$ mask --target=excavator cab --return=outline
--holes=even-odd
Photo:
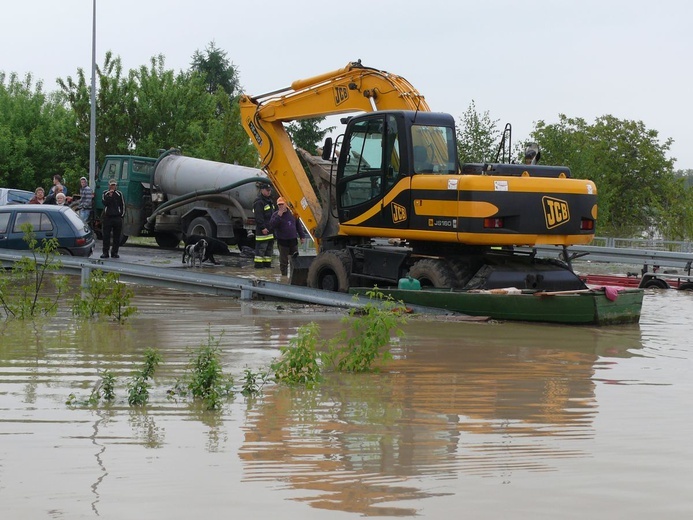
[[[406,216],[410,210],[412,177],[418,174],[458,174],[454,121],[448,114],[408,111],[380,111],[350,118],[346,127],[337,168],[336,190],[339,219],[341,224],[385,228],[401,229],[408,220]],[[396,203],[387,212],[386,207],[392,202]]]

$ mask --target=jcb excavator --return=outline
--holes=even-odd
[[[586,288],[567,263],[536,258],[534,254],[516,252],[513,246],[588,244],[593,238],[597,214],[596,187],[591,180],[572,179],[568,168],[532,164],[458,164],[455,123],[451,115],[431,112],[422,95],[403,77],[365,66],[358,61],[338,70],[291,83],[290,87],[256,96],[243,95],[240,100],[242,124],[260,153],[262,165],[272,182],[315,239],[318,251],[304,276],[292,277],[292,283],[306,283],[312,287],[345,292],[352,285],[396,285],[403,276],[417,278],[423,286],[472,289],[516,288],[554,291]],[[336,169],[327,179],[309,178],[285,129],[284,122],[351,112],[365,112],[342,120],[346,125],[339,151],[332,154],[331,160]],[[329,139],[324,152],[330,153]]]

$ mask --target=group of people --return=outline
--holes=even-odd
[[[43,186],[35,189],[34,196],[29,200],[28,204],[38,204],[61,205],[72,204],[73,198],[69,196],[68,189],[64,183],[61,175],[57,174],[53,176],[53,185],[46,196]],[[86,177],[80,177],[80,195],[75,209],[84,222],[88,222],[92,210],[94,194],[93,190],[89,185]]]
[[[304,242],[306,234],[300,222],[288,207],[284,198],[280,196],[275,203],[271,195],[271,185],[262,183],[259,187],[259,194],[253,206],[256,227],[255,238],[255,251],[254,264],[255,268],[267,268],[271,267],[275,238],[279,249],[279,262],[281,274],[287,277],[290,257],[298,255],[298,244]]]
[[[102,198],[104,209],[102,221],[103,245],[103,253],[100,258],[120,258],[118,253],[121,239],[125,209],[125,203],[123,195],[117,188],[117,183],[115,179],[110,179],[108,190],[102,194]],[[57,174],[53,176],[53,185],[46,196],[44,187],[37,187],[33,197],[29,200],[28,204],[41,204],[64,205],[73,203],[73,197],[70,197],[61,175]],[[86,177],[81,177],[79,198],[74,209],[82,221],[89,222],[93,209],[94,193]]]

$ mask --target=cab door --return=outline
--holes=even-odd
[[[401,145],[400,128],[396,117],[391,114],[374,114],[356,118],[348,125],[339,159],[337,179],[337,203],[339,220],[343,230],[358,235],[369,233],[368,229],[382,229],[401,228],[407,226],[406,212],[401,210],[409,206],[408,176],[404,174],[400,150]],[[391,205],[396,198],[396,206]]]

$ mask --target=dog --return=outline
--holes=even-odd
[[[202,263],[207,255],[206,251],[208,246],[208,243],[206,239],[200,239],[195,243],[186,245],[183,251],[183,256],[182,263],[187,263],[191,267],[195,267],[196,262],[198,262],[201,268]]]
[[[201,235],[189,235],[183,240],[186,246],[196,243],[204,239],[207,243],[205,254],[205,256],[201,262],[208,261],[216,265],[221,264],[214,257],[215,254],[222,256],[230,256],[231,253],[226,243],[218,239]]]

